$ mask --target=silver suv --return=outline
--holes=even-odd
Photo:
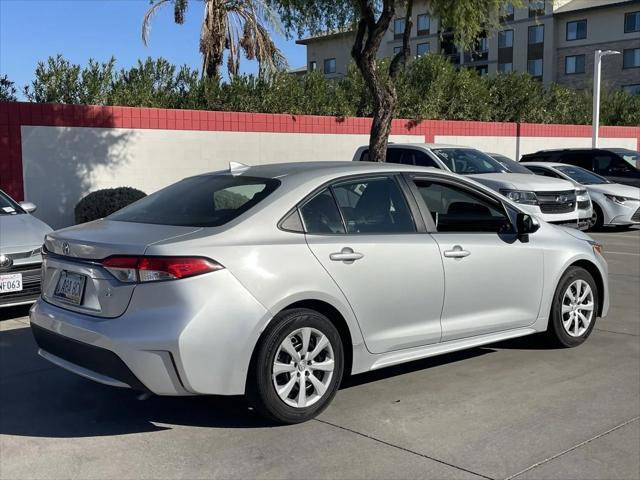
[[[488,155],[476,149],[457,145],[409,143],[411,144],[389,144],[387,152],[387,162],[437,168],[466,176],[504,195],[519,205],[521,209],[547,222],[577,227],[580,227],[580,212],[578,208],[577,190],[574,184],[565,180],[533,176],[528,174],[511,173],[497,161]],[[353,158],[354,161],[368,161],[368,146],[358,148]]]

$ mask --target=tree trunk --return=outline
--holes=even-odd
[[[224,0],[206,0],[205,7],[205,16],[202,27],[200,41],[200,50],[203,56],[203,74],[208,78],[212,78],[217,76],[219,72],[219,68],[223,62],[224,53],[227,36],[227,13],[224,4]]]
[[[373,119],[370,133],[369,152],[370,161],[385,162],[386,154],[391,125],[397,102],[397,95],[395,85],[395,80],[400,67],[404,65],[409,56],[408,44],[412,25],[411,15],[413,0],[407,0],[406,4],[407,8],[405,19],[405,31],[403,35],[403,49],[392,59],[388,72],[381,72],[376,61],[376,56],[383,38],[395,14],[395,0],[384,0],[382,10],[376,22],[372,2],[365,0],[358,0],[361,16],[356,33],[356,38],[351,54],[362,75],[368,90],[373,100]]]

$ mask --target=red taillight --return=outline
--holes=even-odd
[[[219,270],[225,267],[210,259],[199,257],[161,257],[113,256],[104,260],[101,264],[119,280],[128,283],[181,279]]]

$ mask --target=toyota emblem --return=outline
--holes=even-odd
[[[0,254],[0,270],[8,269],[13,265],[13,261],[12,258],[3,254]]]
[[[68,243],[69,242],[64,242],[62,248],[64,255],[69,255],[70,251],[70,247]]]

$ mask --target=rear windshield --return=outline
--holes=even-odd
[[[254,206],[275,190],[280,184],[279,180],[272,179],[226,175],[206,175],[185,179],[142,199],[107,217],[110,220],[178,226],[211,227],[220,226],[234,219]]]
[[[459,174],[471,174],[494,173],[506,172],[506,169],[502,165],[492,158],[484,153],[474,149],[460,148],[435,148],[431,150],[446,164],[446,166],[452,171]]]

